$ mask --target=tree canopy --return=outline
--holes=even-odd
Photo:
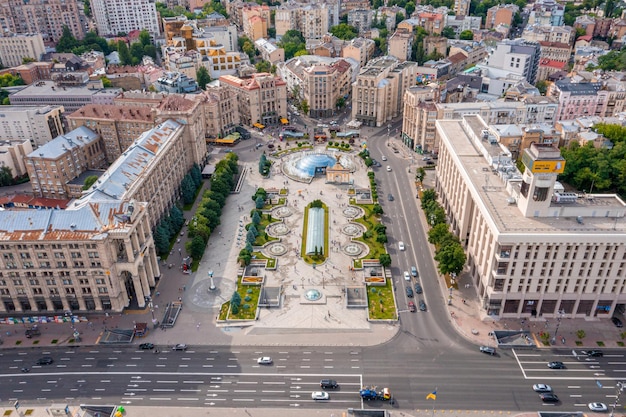
[[[350,25],[344,23],[340,23],[339,25],[331,27],[330,30],[331,33],[338,38],[344,40],[350,40],[356,38],[358,34],[358,30],[354,27]]]
[[[278,45],[285,50],[285,60],[293,58],[300,51],[305,51],[306,55],[306,46],[305,39],[299,31],[295,30],[288,30],[282,37]]]
[[[618,71],[622,71],[626,70],[626,49],[619,51],[612,51],[598,58],[598,67],[606,71],[612,71],[610,70]]]

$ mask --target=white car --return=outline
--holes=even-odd
[[[329,400],[330,396],[329,397],[329,393],[321,391],[317,391],[319,392],[312,392],[311,396],[313,400]]]
[[[390,166],[388,166],[390,165],[386,166],[386,170],[389,172],[393,171],[392,170]]]
[[[411,279],[411,278],[408,271],[404,271],[404,278],[406,281],[410,281]]]
[[[404,251],[405,250],[405,246],[403,242],[401,240],[398,244],[399,249],[400,251]]]
[[[552,392],[552,390],[551,386],[544,384],[534,384],[533,386],[533,390],[536,392],[543,393],[548,392]]]
[[[597,402],[587,404],[590,411],[599,412],[604,412],[608,411],[608,408],[606,404]]]
[[[381,161],[387,161],[387,157],[383,155],[382,155],[381,159],[383,160]]]
[[[271,357],[261,357],[257,359],[257,363],[260,364],[265,365],[269,365],[273,363]]]

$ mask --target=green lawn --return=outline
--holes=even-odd
[[[367,286],[368,304],[368,310],[369,318],[375,320],[393,320],[397,319],[396,307],[393,295],[392,284],[391,280],[388,279],[385,286]]]
[[[241,280],[239,277],[237,285],[237,291],[242,299],[240,308],[238,314],[233,314],[231,309],[227,318],[231,320],[255,320],[258,302],[261,290],[261,286],[241,285]],[[250,297],[250,301],[245,300],[246,295]],[[245,303],[249,305],[248,309],[244,308]],[[247,292],[251,289],[250,293]]]
[[[374,206],[373,204],[359,205],[365,211],[365,215],[363,217],[353,220],[356,222],[365,226],[366,229],[373,232],[372,236],[368,239],[363,236],[354,239],[365,244],[369,247],[370,251],[366,258],[371,259],[378,259],[380,255],[386,253],[385,244],[376,241],[377,234],[374,230],[374,226],[380,223],[379,218],[373,214],[372,210]]]
[[[261,215],[261,221],[258,226],[256,226],[257,230],[259,233],[254,243],[254,246],[262,246],[268,242],[278,240],[278,238],[272,237],[268,235],[266,239],[265,235],[265,231],[266,227],[272,223],[277,222],[277,220],[272,218],[268,219],[266,214]],[[283,198],[279,200],[284,200]]]

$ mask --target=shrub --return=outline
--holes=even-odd
[[[253,290],[251,289],[247,289],[246,293],[248,294],[252,294]]]
[[[244,300],[247,302],[251,301],[252,299],[251,297],[247,295],[247,296],[244,297]]]
[[[250,309],[250,304],[247,304],[247,303],[243,305],[243,309],[246,310]]]

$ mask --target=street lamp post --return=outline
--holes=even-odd
[[[552,344],[554,344],[556,343],[557,335],[561,321],[564,312],[563,310],[559,310],[558,313],[557,322],[554,335],[552,339]]]
[[[214,285],[213,274],[214,274],[213,270],[209,270],[208,273],[210,280],[210,285],[209,289],[210,291],[214,291],[216,288],[215,283]]]
[[[610,417],[614,417],[614,412],[618,402],[621,394],[626,384],[622,382],[617,382],[616,387],[616,397],[611,410]]]

